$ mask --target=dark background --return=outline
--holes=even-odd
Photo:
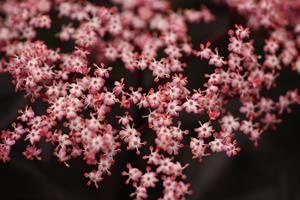
[[[190,149],[184,148],[177,159],[184,163],[190,163],[190,167],[186,168],[187,181],[191,183],[193,194],[187,199],[197,200],[300,200],[300,122],[300,107],[295,107],[292,114],[283,114],[284,123],[279,125],[277,130],[266,132],[259,142],[259,146],[255,148],[247,138],[241,135],[238,136],[238,142],[242,150],[235,158],[229,158],[222,154],[216,154],[207,158],[201,164],[191,159]],[[125,180],[120,174],[125,168],[126,163],[130,161],[135,166],[144,166],[143,161],[133,154],[125,151],[116,157],[116,162],[112,169],[112,177],[105,176],[98,190],[93,187],[85,186],[87,180],[83,176],[87,166],[79,159],[71,161],[69,169],[57,161],[52,155],[51,148],[43,143],[43,161],[28,161],[20,154],[25,146],[19,142],[13,149],[11,161],[0,165],[0,199],[7,200],[86,200],[103,199],[107,200],[126,199],[133,190],[131,186],[124,184]],[[200,24],[189,26],[189,32],[196,47],[200,43],[209,40],[213,41],[214,46],[219,48],[222,55],[226,55],[227,42],[226,37],[228,29],[233,27],[235,23],[244,23],[244,19],[232,11],[221,5],[215,6],[208,2],[208,6],[217,17],[216,21],[208,25]],[[24,94],[20,93],[15,94],[10,75],[0,74],[0,130],[7,129],[17,116],[17,110],[24,107],[31,102],[23,98]],[[185,74],[188,78],[190,88],[201,88],[204,81],[203,74],[209,72],[210,69],[205,62],[201,62],[197,59],[189,60]],[[278,89],[274,89],[266,95],[276,98],[290,88],[300,88],[300,77],[286,68],[278,80]],[[152,83],[147,74],[139,74],[138,78],[133,74],[126,72],[123,68],[113,71],[115,78],[122,75],[128,78],[131,84],[141,84],[145,87],[151,87]],[[201,1],[192,1],[174,0],[174,9],[181,8],[199,8]],[[191,130],[197,126],[198,116],[188,115],[183,114],[184,122],[184,128]],[[49,46],[56,46],[58,41],[53,38],[50,34],[41,32],[38,37],[45,40]],[[264,33],[261,29],[251,34],[256,41],[256,46],[261,50]],[[38,101],[32,105],[36,111],[42,114],[46,107],[44,103]],[[149,199],[155,199],[162,194],[160,189],[152,189],[149,195]],[[230,109],[234,114],[237,109],[233,103]],[[142,115],[138,111],[135,116]],[[149,132],[145,131],[145,135]]]

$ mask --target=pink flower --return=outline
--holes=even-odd
[[[54,147],[53,154],[68,167],[72,158],[78,158],[95,169],[83,174],[88,180],[87,185],[94,184],[98,188],[105,175],[111,175],[111,168],[115,163],[115,157],[122,151],[132,151],[147,162],[146,170],[135,168],[129,163],[122,175],[127,177],[126,184],[131,183],[135,190],[131,195],[134,199],[141,200],[148,198],[148,190],[162,183],[163,189],[161,200],[170,199],[175,200],[184,199],[191,194],[189,180],[184,171],[189,165],[175,161],[178,154],[185,148],[190,148],[193,158],[201,162],[208,156],[222,151],[229,157],[237,155],[240,150],[236,135],[242,132],[256,145],[264,131],[282,122],[281,114],[291,111],[294,104],[300,104],[300,96],[297,90],[291,89],[274,100],[265,96],[265,91],[276,88],[276,81],[285,67],[300,73],[300,60],[298,51],[300,44],[300,26],[296,21],[299,2],[295,0],[275,1],[264,0],[250,1],[220,0],[245,17],[248,26],[236,25],[228,33],[228,48],[212,50],[211,45],[218,46],[217,40],[204,41],[199,50],[194,50],[188,30],[188,23],[211,22],[216,18],[205,5],[198,9],[188,9],[173,11],[170,1],[112,0],[112,7],[80,1],[43,0],[39,1],[33,0],[13,1],[7,0],[1,3],[2,18],[0,32],[0,51],[3,57],[0,63],[0,73],[10,73],[16,92],[23,92],[31,101],[42,100],[47,106],[46,112],[39,115],[28,105],[19,111],[19,115],[11,127],[1,132],[0,153],[0,160],[6,162],[10,160],[10,154],[19,139],[28,145],[22,154],[29,160],[41,160],[41,141],[46,142]],[[203,64],[212,66],[201,79],[202,87],[192,88],[185,70],[190,64],[189,59],[199,59]],[[46,41],[38,41],[40,29],[58,30],[56,17],[63,18],[61,28],[52,36],[61,41],[54,50]],[[265,31],[263,53],[257,54],[256,43],[251,38],[250,31],[262,27]],[[195,115],[207,120],[193,130],[184,130],[183,115]],[[114,71],[126,70],[130,75],[116,76]],[[235,103],[237,112],[232,114],[229,105]],[[138,80],[136,84],[125,78],[131,76]],[[144,116],[137,116],[133,110],[145,112]],[[64,43],[71,43],[71,48],[65,51]],[[152,133],[153,141],[143,136]],[[145,72],[147,76],[139,76]],[[116,115],[116,108],[120,114]],[[186,139],[189,145],[185,146]],[[142,83],[144,77],[147,81]]]

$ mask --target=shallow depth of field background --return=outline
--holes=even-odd
[[[177,159],[183,163],[191,163],[186,171],[188,182],[192,183],[193,194],[187,199],[197,200],[300,200],[300,107],[295,107],[293,113],[283,115],[284,123],[278,126],[278,130],[266,132],[261,139],[257,148],[244,136],[239,133],[238,144],[242,149],[238,156],[231,158],[226,157],[223,153],[216,154],[205,159],[201,164],[191,159],[192,155],[187,147],[183,149]],[[105,176],[98,190],[93,187],[87,187],[83,173],[89,168],[79,159],[71,160],[69,169],[59,162],[52,155],[51,147],[43,144],[43,161],[29,161],[24,158],[21,153],[25,146],[20,141],[13,151],[11,162],[4,164],[0,163],[0,184],[1,200],[123,200],[130,199],[129,194],[133,192],[133,188],[124,184],[125,178],[121,176],[121,172],[126,168],[126,163],[130,161],[135,167],[146,165],[140,158],[133,153],[125,151],[116,156],[116,162],[112,169],[112,176]],[[233,27],[235,23],[244,23],[244,19],[232,11],[223,6],[218,6],[208,3],[207,5],[217,17],[217,20],[209,24],[194,24],[189,26],[189,31],[195,48],[200,42],[212,41],[214,47],[218,47],[222,55],[226,55],[228,29]],[[31,102],[23,98],[23,93],[15,93],[10,76],[1,74],[0,79],[0,130],[6,129],[17,116],[17,110],[23,107]],[[201,88],[204,81],[203,74],[213,70],[206,63],[194,58],[189,61],[185,73],[188,77],[190,88]],[[149,74],[128,73],[119,62],[114,69],[112,79],[116,80],[123,75],[127,82],[133,85],[141,85],[145,88],[150,88],[153,82]],[[300,88],[300,76],[285,68],[278,81],[277,88],[265,94],[271,97],[277,97],[289,88]],[[199,8],[201,2],[211,2],[196,0],[173,0],[174,9],[183,8]],[[195,115],[188,115],[182,112],[181,116],[183,120],[185,129],[193,130],[198,124],[198,120],[205,119]],[[39,38],[45,40],[49,47],[55,47],[60,43],[52,36],[60,27],[56,27],[50,31],[39,33]],[[251,33],[260,54],[265,34],[261,29]],[[47,106],[41,102],[35,102],[32,106],[37,113],[42,114]],[[145,112],[133,109],[136,120],[135,124],[141,125],[145,122],[141,117]],[[161,194],[160,185],[158,188],[150,190],[149,199],[157,199]],[[228,108],[238,116],[236,102],[232,101]],[[151,139],[151,132],[146,129],[143,133],[143,140]],[[65,45],[66,51],[72,46]],[[114,114],[118,116],[118,111]]]

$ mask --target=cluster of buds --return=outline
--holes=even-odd
[[[235,156],[241,150],[236,139],[237,134],[245,134],[256,146],[262,133],[281,122],[280,116],[287,111],[291,111],[291,105],[300,104],[300,95],[296,89],[292,89],[281,95],[275,100],[264,95],[264,91],[273,89],[282,70],[288,68],[300,74],[300,25],[285,11],[300,2],[295,0],[284,1],[254,0],[223,0],[230,7],[247,16],[249,29],[239,24],[228,31],[228,56],[221,56],[217,48],[213,49],[209,41],[194,49],[188,33],[188,23],[209,23],[216,18],[204,5],[199,9],[172,10],[170,1],[161,0],[111,0],[113,7],[100,5],[78,0],[8,0],[0,3],[0,52],[4,55],[1,60],[0,72],[11,74],[16,91],[23,91],[33,104],[38,98],[47,104],[46,112],[39,116],[30,105],[19,111],[20,115],[12,125],[1,133],[0,158],[3,162],[10,161],[10,153],[17,140],[23,139],[27,146],[23,153],[28,160],[41,159],[42,150],[40,143],[45,142],[53,145],[54,153],[58,160],[68,166],[71,159],[80,157],[87,165],[94,166],[94,170],[84,173],[89,185],[93,183],[97,188],[105,175],[111,175],[110,169],[115,163],[115,157],[122,151],[133,151],[144,160],[147,166],[145,170],[135,168],[129,162],[122,175],[128,177],[126,184],[132,184],[136,191],[131,196],[137,200],[148,199],[147,191],[161,181],[164,190],[161,200],[174,199],[185,199],[191,192],[183,170],[189,166],[174,160],[182,148],[190,148],[193,159],[200,161],[214,153],[223,152],[228,156]],[[188,64],[186,57],[195,57],[212,69],[211,73],[205,74],[203,88],[188,89],[189,78],[183,73]],[[147,90],[141,86],[136,87],[127,83],[124,77],[112,81],[112,72],[120,66],[120,61],[129,73],[151,72],[154,86]],[[53,36],[62,44],[69,43],[73,44],[72,49],[65,50],[63,44],[54,49],[44,41],[38,40],[39,30],[52,28],[61,29]],[[257,55],[249,28],[265,27],[268,33],[263,50],[265,55]],[[199,122],[199,126],[193,130],[184,130],[180,114],[184,113],[202,116],[208,120]],[[149,112],[144,116],[146,124],[141,127],[135,127],[133,108]],[[236,117],[226,106],[233,101],[239,105],[239,113]],[[150,129],[154,136],[154,141],[143,141],[145,129]],[[119,116],[111,114],[116,107],[123,113]],[[115,118],[118,124],[112,123],[108,116]],[[150,151],[140,151],[147,146]],[[188,145],[184,145],[185,140],[189,141]]]

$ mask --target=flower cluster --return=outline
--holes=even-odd
[[[211,43],[201,44],[199,48],[194,48],[187,33],[188,23],[211,22],[216,18],[204,5],[199,10],[191,9],[172,11],[170,2],[162,0],[111,0],[113,7],[97,5],[87,1],[63,0],[8,0],[1,3],[0,10],[3,15],[0,28],[0,51],[4,55],[1,61],[0,72],[12,75],[16,91],[22,91],[33,103],[39,98],[47,104],[47,111],[42,115],[38,115],[30,105],[19,111],[20,115],[13,125],[1,133],[0,158],[3,162],[9,161],[12,148],[18,140],[24,140],[28,145],[22,154],[29,160],[42,159],[40,143],[46,142],[54,146],[54,155],[58,160],[68,166],[70,159],[80,157],[89,165],[94,166],[94,170],[84,173],[89,185],[93,183],[97,187],[105,175],[111,175],[110,169],[120,151],[133,151],[143,159],[147,166],[144,172],[128,163],[127,168],[122,174],[128,178],[125,184],[132,184],[135,190],[132,194],[133,199],[142,200],[148,197],[147,191],[161,181],[163,186],[163,196],[159,199],[184,199],[190,192],[190,184],[185,181],[184,169],[189,166],[176,161],[176,157],[182,148],[190,148],[192,157],[199,161],[214,153],[223,152],[229,156],[235,156],[240,150],[235,134],[241,133],[247,135],[255,145],[263,132],[281,122],[280,115],[286,111],[290,111],[292,105],[300,103],[300,95],[296,89],[292,89],[281,95],[275,100],[264,95],[264,91],[274,88],[277,78],[283,69],[288,67],[300,74],[300,27],[287,12],[295,4],[300,5],[299,1],[237,0],[224,0],[230,7],[248,16],[249,27],[257,28],[261,26],[268,30],[268,35],[265,41],[263,56],[256,54],[254,43],[250,35],[250,29],[239,25],[228,31],[228,56],[220,55],[217,48],[213,49]],[[196,57],[213,69],[211,73],[205,75],[203,89],[195,88],[191,90],[187,89],[188,78],[182,73],[189,64],[185,57]],[[155,85],[149,90],[128,84],[125,78],[112,81],[111,74],[120,64],[115,62],[121,62],[130,73],[149,71],[152,75]],[[59,25],[60,31],[54,36],[63,44],[69,42],[74,44],[71,51],[63,51],[63,45],[53,50],[37,37],[41,29],[49,29]],[[199,121],[198,127],[193,130],[183,130],[180,113],[191,113],[206,117],[208,121]],[[134,117],[131,112],[133,107],[147,111],[145,126],[135,127]],[[235,117],[226,106],[233,101],[238,102],[240,115]],[[117,127],[108,118],[114,107],[124,112],[119,116],[112,115],[119,122]],[[144,129],[151,129],[155,137],[154,141],[143,141]],[[147,145],[150,151],[140,151]],[[190,142],[184,146],[184,137]],[[52,20],[54,14],[57,21]]]

